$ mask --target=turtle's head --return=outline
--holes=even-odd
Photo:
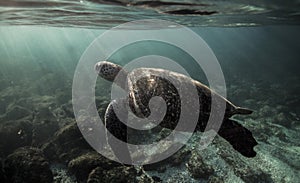
[[[101,61],[97,63],[96,62],[95,67],[94,67],[98,75],[107,80],[113,82],[118,74],[122,69],[122,67],[121,66],[110,62],[105,61]]]

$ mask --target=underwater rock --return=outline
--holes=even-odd
[[[6,178],[4,173],[2,163],[3,165],[2,159],[0,159],[0,182],[5,183],[6,182]]]
[[[30,147],[24,147],[18,149],[7,157],[4,163],[4,168],[8,181],[8,182],[21,183],[31,183],[35,182],[52,183],[53,179],[53,177],[49,164],[44,157],[42,151],[36,148]]]
[[[135,182],[140,183],[149,183],[160,182],[157,180],[155,181],[148,173],[144,171],[145,170],[141,168],[141,170],[140,168],[137,172],[136,180],[138,180]]]
[[[29,121],[25,120],[20,120],[22,121],[12,121],[2,122],[0,125],[0,142],[1,156],[5,156],[13,152],[17,148],[30,145],[32,141],[32,132],[33,126]]]
[[[158,182],[158,183],[162,182],[162,179],[160,177],[156,176],[152,176],[152,180],[153,178],[154,182]]]
[[[56,131],[58,131],[59,128],[58,123],[57,121],[52,121],[44,120],[38,123],[34,123],[32,134],[32,145],[37,146],[41,144],[46,142],[46,140],[47,140],[54,135]]]
[[[0,104],[0,116],[2,116],[6,111],[6,109],[11,101],[12,98],[10,97],[2,97],[1,95]]]
[[[236,154],[230,152],[230,150],[225,148],[221,148],[223,149],[219,149],[220,156],[221,156],[223,160],[227,163],[234,173],[235,175],[241,179],[246,182],[264,182],[268,183],[269,182],[273,182],[273,181],[270,176],[270,175],[264,172],[258,168],[249,164],[249,160]],[[217,141],[222,142],[222,138]]]
[[[66,103],[61,106],[61,109],[64,110],[66,117],[73,118],[75,118],[73,110],[73,105],[71,99],[70,101]]]
[[[191,155],[191,151],[185,148],[184,148],[180,150],[170,157],[169,161],[172,167],[173,166],[180,166],[183,161],[189,156]]]
[[[241,176],[241,179],[246,182],[259,182],[272,183],[274,182],[269,174],[265,173],[261,171],[253,174],[250,173],[246,175]]]
[[[24,118],[31,119],[32,119],[32,112],[25,108],[20,106],[15,105],[12,105],[8,106],[7,110],[4,116],[1,117],[1,120],[16,120]]]
[[[61,105],[67,103],[72,99],[72,94],[71,92],[67,92],[63,90],[57,90],[55,95],[56,99],[56,103]]]
[[[110,182],[117,183],[154,183],[154,180],[147,174],[142,170],[137,170],[132,166],[119,166],[109,170],[104,170],[100,167],[95,168],[89,175],[87,183],[112,183]]]
[[[213,167],[209,165],[204,162],[201,156],[198,152],[193,151],[191,156],[187,164],[186,165],[188,169],[188,170],[192,176],[193,177],[197,179],[201,178],[206,179],[208,179],[214,172],[214,171]]]
[[[76,179],[75,176],[70,175],[70,174],[67,169],[67,167],[61,164],[59,164],[53,163],[55,164],[51,164],[51,170],[53,173],[54,179],[53,177],[54,181],[53,183],[76,183]]]
[[[252,107],[250,108],[255,107],[256,103],[257,102],[253,99],[248,99],[244,101],[244,104],[247,106]]]
[[[259,115],[263,117],[267,117],[269,116],[274,117],[272,116],[277,114],[277,113],[276,109],[269,106],[270,105],[266,105],[262,107],[259,111]]]
[[[103,179],[104,171],[101,167],[96,167],[98,168],[93,169],[88,176],[87,183],[104,183],[104,177]]]
[[[72,123],[59,130],[50,141],[42,146],[42,149],[45,155],[49,160],[53,160],[60,161],[60,162],[68,164],[71,160],[79,156],[88,152],[93,151],[93,150],[83,137],[79,129],[78,128],[77,123],[73,121]]]
[[[88,176],[91,171],[97,167],[101,167],[101,169],[106,170],[112,169],[112,168],[117,166],[121,166],[122,165],[114,161],[112,161],[101,155],[96,152],[90,152],[76,158],[72,160],[68,163],[68,167],[69,171],[75,175],[78,181],[83,181],[87,180]]]
[[[119,167],[106,171],[103,172],[103,182],[107,183],[111,182],[122,183],[127,183],[136,182],[135,176],[136,178],[137,174],[137,173],[134,167],[129,167],[121,166],[123,167]]]
[[[66,110],[64,110],[61,108],[57,108],[53,110],[53,112],[55,116],[57,119],[57,121],[59,121],[67,117],[67,115],[65,111]]]
[[[150,164],[145,165],[143,166],[144,170],[149,171],[157,171],[161,173],[165,171],[168,165],[169,166],[180,166],[185,160],[186,159],[190,156],[191,152],[191,151],[186,148],[183,148],[181,149],[173,155],[164,160],[161,161],[156,163]]]
[[[289,120],[288,119],[286,115],[282,112],[280,112],[280,113],[275,116],[274,115],[275,123],[282,125],[286,127],[290,127],[290,125],[291,121]]]
[[[209,177],[208,183],[225,183],[225,181],[220,177],[213,175]]]
[[[53,109],[54,105],[52,108],[51,104],[47,105],[41,105],[35,106],[34,115],[34,123],[37,122],[44,120],[52,121],[56,121],[56,117],[53,111]]]
[[[60,128],[64,127],[66,124],[64,123],[66,118],[74,118],[74,116],[72,108],[72,103],[70,102],[59,106],[56,101],[56,98],[52,96],[40,96],[42,97],[37,97],[31,100],[35,104],[31,107],[34,108],[34,118],[33,122],[35,123],[39,123],[42,121],[51,121],[58,124]]]
[[[28,91],[24,90],[24,88],[20,86],[14,86],[12,87],[8,87],[2,91],[1,90],[0,97],[0,116],[4,114],[4,113],[8,111],[8,108],[10,108],[14,107],[15,103],[18,106],[25,107],[16,103],[15,102],[19,99],[26,98],[30,96],[31,95]],[[26,106],[27,110],[29,108],[31,108]]]
[[[276,121],[277,121],[281,123],[287,120],[287,118],[284,113],[280,112],[279,114],[275,116]]]

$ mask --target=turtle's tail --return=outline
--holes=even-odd
[[[230,143],[233,147],[236,150],[244,156],[247,157],[254,157],[256,156],[256,152],[254,151],[254,147],[258,144],[256,140],[254,138],[251,132],[236,121],[230,119],[226,119],[221,126],[221,127],[218,132],[218,134]]]
[[[237,114],[246,115],[253,113],[253,111],[249,109],[240,107],[236,107],[233,112],[233,114]]]

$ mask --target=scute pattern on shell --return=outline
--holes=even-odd
[[[166,114],[163,120],[160,124],[160,126],[171,129],[175,128],[178,122],[183,109],[181,105],[183,101],[175,85],[180,86],[179,90],[189,90],[191,83],[195,88],[196,96],[192,95],[190,91],[180,92],[189,95],[184,98],[188,104],[189,110],[198,110],[199,113],[198,118],[198,122],[196,127],[196,131],[204,131],[211,114],[211,108],[212,94],[215,97],[217,106],[216,107],[217,114],[212,114],[215,115],[223,114],[219,111],[223,110],[221,103],[225,104],[226,109],[225,114],[226,118],[230,117],[230,112],[235,109],[232,104],[228,101],[214,92],[204,85],[188,77],[181,74],[159,69],[152,69],[142,68],[134,70],[134,73],[129,75],[129,106],[136,116],[144,118],[149,116],[152,112],[149,107],[149,103],[152,97],[158,96],[164,99],[167,106]],[[195,102],[192,101],[198,98],[199,106],[195,106]],[[218,119],[223,119],[223,116],[218,116]],[[144,73],[150,73],[148,74],[142,74]]]
[[[179,94],[177,90],[173,84],[169,81],[163,78],[153,75],[148,76],[150,77],[143,77],[139,79],[135,84],[134,82],[130,91],[129,104],[131,109],[137,116],[142,117],[148,117],[151,112],[149,107],[149,103],[152,97],[157,96],[162,97],[166,104],[167,108],[166,114],[163,120],[160,124],[163,127],[171,129],[174,129],[178,123],[181,111],[181,102]]]

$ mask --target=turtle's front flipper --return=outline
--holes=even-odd
[[[105,124],[106,128],[110,133],[111,134],[107,133],[107,140],[113,151],[116,157],[122,162],[126,162],[126,164],[130,164],[131,160],[131,157],[128,149],[127,142],[127,126],[123,123],[120,120],[116,114],[117,109],[118,110],[118,114],[122,114],[121,115],[122,120],[127,120],[127,114],[126,106],[124,109],[124,105],[125,99],[120,99],[118,100],[113,100],[109,105],[105,113]],[[112,136],[116,137],[118,140],[114,139]],[[121,142],[119,141],[123,141],[123,143]]]
[[[256,153],[253,148],[258,144],[252,135],[252,133],[247,129],[237,122],[233,120],[229,119],[225,119],[225,120],[222,125],[218,132],[218,134],[230,143],[233,147],[236,150],[246,157],[252,157],[256,156]]]

